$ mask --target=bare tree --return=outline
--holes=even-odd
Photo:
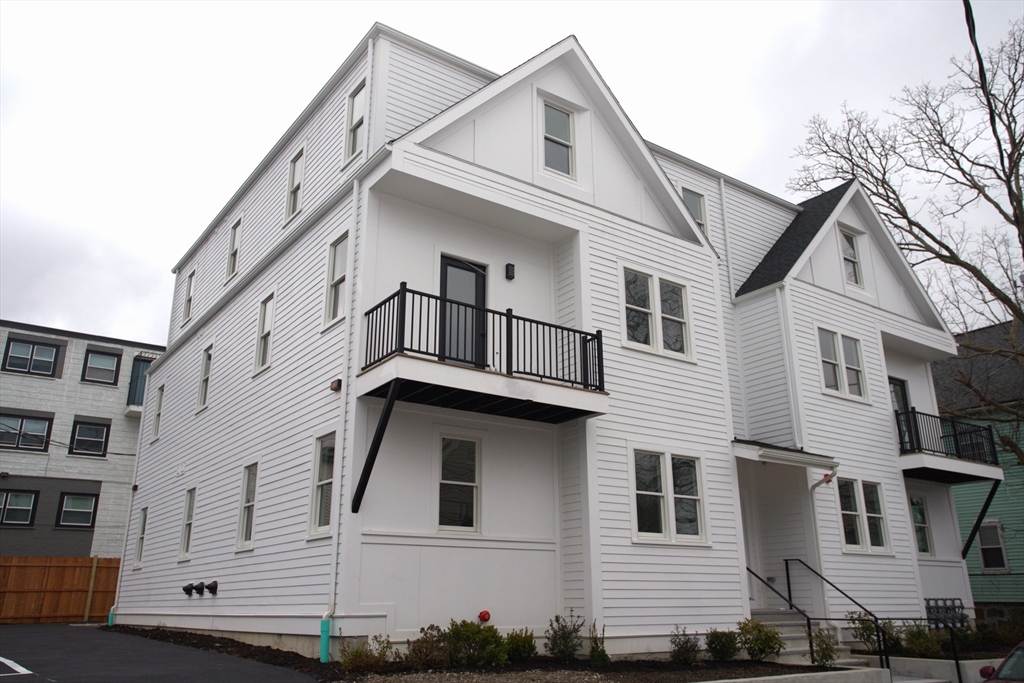
[[[1024,347],[1019,327],[1024,326],[1024,202],[1020,170],[1024,155],[1024,20],[1013,24],[1006,39],[983,56],[975,40],[973,16],[968,0],[963,0],[973,52],[969,56],[951,59],[952,73],[945,85],[924,84],[906,88],[893,99],[896,108],[881,119],[843,105],[841,122],[834,127],[818,114],[807,123],[808,137],[795,153],[807,161],[787,185],[793,191],[820,193],[837,182],[856,177],[867,191],[899,247],[922,277],[948,323],[958,332],[961,353],[1008,363],[1015,373],[1024,370]],[[981,410],[1010,427],[999,441],[1024,464],[1021,442],[1024,402],[992,392],[972,372],[959,372],[957,382],[976,399],[966,418]],[[1009,327],[997,345],[989,334],[981,344],[969,330],[1004,323]]]

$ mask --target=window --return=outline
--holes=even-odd
[[[271,360],[271,341],[273,324],[274,308],[274,296],[271,294],[261,302],[259,315],[257,349],[256,366],[257,370],[264,368],[270,364]]]
[[[148,508],[142,508],[140,511],[139,524],[137,536],[137,540],[134,559],[134,566],[140,566],[142,561],[145,535],[147,522]]]
[[[681,195],[684,203],[702,233],[707,234],[705,218],[705,213],[704,196],[685,188],[681,188]]]
[[[89,528],[94,527],[97,496],[89,494],[82,494],[62,493],[58,508],[59,512],[56,527],[72,527]]]
[[[364,124],[365,114],[365,81],[362,81],[350,95],[348,104],[347,153],[348,157],[354,156],[365,147],[365,128]]]
[[[329,252],[329,262],[327,306],[327,318],[329,322],[338,319],[344,312],[344,303],[343,298],[346,275],[348,246],[347,248],[347,235],[331,244]]]
[[[186,284],[182,318],[182,324],[188,322],[191,318],[193,302],[195,271],[192,271],[187,277]]]
[[[544,103],[544,156],[546,168],[571,176],[574,172],[573,155],[572,124],[572,114],[566,111],[546,103]]]
[[[637,449],[633,451],[633,469],[635,493],[636,530],[638,540],[659,539],[678,541],[703,539],[704,534],[699,463],[697,459],[669,453]]]
[[[845,277],[847,282],[858,286],[862,285],[862,278],[858,251],[857,246],[857,238],[855,235],[841,231],[840,233]]]
[[[886,550],[888,545],[880,484],[847,479],[838,479],[838,485],[844,544],[849,549]],[[865,539],[865,528],[868,532]]]
[[[133,360],[127,402],[127,406],[142,406],[145,393],[146,383],[146,374],[154,359],[137,355]]]
[[[190,554],[194,507],[196,489],[193,488],[186,491],[184,508],[183,521],[179,549],[179,559],[187,559]]]
[[[303,175],[304,175],[304,150],[300,149],[297,153],[291,160],[289,164],[287,204],[287,217],[289,218],[297,213],[301,207]]]
[[[864,398],[866,394],[863,377],[859,340],[819,328],[818,332],[821,357],[823,384],[825,389],[842,394]],[[838,342],[841,336],[841,348]],[[840,357],[840,347],[842,352]]]
[[[686,314],[685,287],[669,281],[628,269],[624,269],[624,290],[626,341],[630,343],[673,352],[683,355],[688,354],[688,328]],[[657,313],[658,321],[654,321]]]
[[[476,512],[479,504],[478,458],[479,452],[479,441],[444,437],[442,441],[441,474],[439,501],[439,526],[444,527],[451,527],[463,529],[476,529],[478,521]]]
[[[68,450],[70,454],[105,457],[108,443],[109,425],[76,421],[73,425],[71,443]]]
[[[998,521],[985,521],[979,529],[978,539],[982,568],[984,572],[999,573],[1009,572],[1003,535],[1002,526]]]
[[[2,370],[49,377],[54,377],[57,369],[58,347],[45,344],[22,341],[9,338],[5,352]]]
[[[48,441],[52,424],[52,419],[5,414],[0,416],[0,447],[7,449],[40,451],[45,452],[48,448]]]
[[[316,476],[313,500],[314,506],[311,532],[316,533],[330,530],[333,488],[333,478],[335,447],[335,433],[317,439],[316,451],[317,455],[316,464]]]
[[[110,354],[87,350],[85,364],[83,370],[82,381],[117,385],[121,355]]]
[[[163,403],[165,387],[161,385],[157,390],[157,392],[152,431],[152,438],[155,439],[159,437],[160,424],[162,413],[162,403]]]
[[[241,504],[237,544],[240,549],[252,546],[258,464],[253,464],[244,468]]]
[[[910,504],[912,520],[914,527],[917,549],[920,554],[928,555],[932,554],[930,534],[925,498],[918,496],[912,496],[910,499]]]
[[[7,525],[32,526],[34,520],[35,508],[38,492],[4,490],[0,490],[0,524]]]
[[[202,354],[200,382],[197,405],[197,409],[201,409],[206,407],[208,402],[209,387],[212,361],[212,354],[213,346],[211,345],[204,350]]]
[[[230,279],[237,271],[238,261],[240,229],[240,220],[230,227],[228,248],[227,267],[226,277]]]

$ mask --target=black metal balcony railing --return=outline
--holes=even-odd
[[[504,312],[478,307],[409,289],[404,281],[397,292],[367,311],[367,332],[364,370],[398,353],[413,353],[511,375],[519,375],[560,382],[592,390],[604,391],[602,335],[537,321],[515,315],[510,308]]]
[[[978,425],[919,412],[913,408],[909,411],[895,413],[898,432],[900,453],[923,452],[996,465],[998,464],[992,427],[988,425]]]

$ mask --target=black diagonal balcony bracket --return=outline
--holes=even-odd
[[[402,382],[402,379],[394,379],[391,383],[383,410],[379,419],[352,501],[352,513],[358,513],[376,459],[396,401],[398,397]]]

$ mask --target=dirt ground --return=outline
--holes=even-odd
[[[325,683],[344,681],[363,681],[367,683],[693,683],[726,679],[778,675],[786,673],[809,673],[828,670],[820,667],[785,665],[767,662],[736,661],[724,663],[707,662],[697,666],[683,666],[667,661],[617,661],[601,671],[590,670],[584,660],[569,664],[559,663],[548,657],[538,657],[525,664],[492,671],[458,669],[414,672],[389,664],[389,670],[376,674],[348,674],[336,662],[324,663],[297,654],[268,647],[251,645],[230,639],[181,631],[114,626],[103,629],[226,654],[293,669],[310,675]]]

